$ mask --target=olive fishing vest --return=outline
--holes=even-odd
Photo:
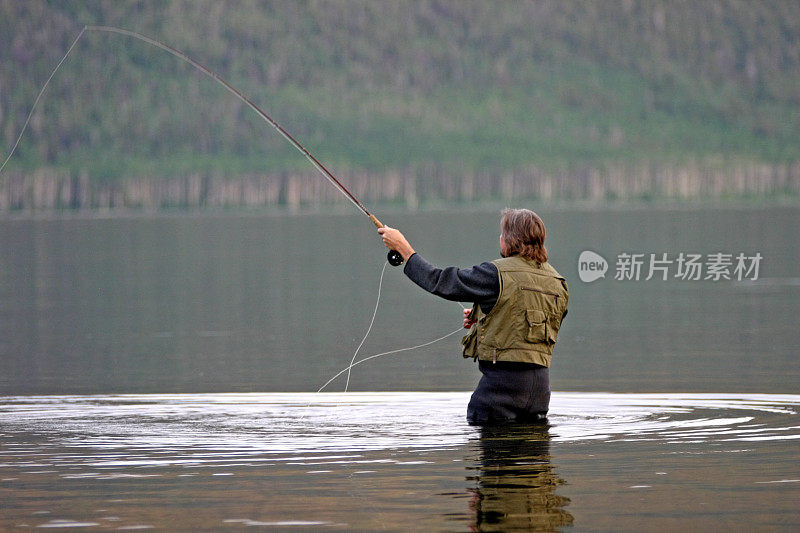
[[[487,315],[482,312],[479,305],[475,304],[469,317],[477,322],[462,340],[464,357],[488,361],[507,361],[535,363],[549,368],[561,321],[566,314],[569,295],[565,279],[548,263],[539,263],[516,256],[492,261],[499,273],[500,291],[496,304]]]

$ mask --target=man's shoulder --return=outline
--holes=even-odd
[[[497,259],[491,262],[500,272],[519,271],[532,272],[541,275],[545,275],[564,280],[566,279],[548,262],[540,263],[520,257],[521,256],[513,256]]]

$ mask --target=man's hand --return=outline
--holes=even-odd
[[[464,309],[464,313],[463,326],[466,329],[470,329],[476,322],[476,321],[469,318],[468,318],[470,314],[472,311],[471,307],[470,309]]]
[[[385,226],[377,230],[378,234],[381,236],[385,246],[391,250],[395,250],[402,255],[404,261],[407,261],[415,252],[404,236],[399,230]]]

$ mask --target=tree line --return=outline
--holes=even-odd
[[[733,174],[764,166],[779,175],[800,159],[800,2],[715,0],[702,2],[622,0],[618,2],[340,1],[86,1],[0,0],[0,145],[5,155],[12,146],[38,91],[84,24],[113,25],[144,33],[187,53],[225,78],[260,105],[339,175],[369,175],[379,187],[392,192],[394,176],[411,176],[421,199],[454,187],[467,191],[471,179],[500,183],[504,176],[561,176],[571,197],[584,189],[581,176],[613,169],[634,189],[636,180],[650,182],[642,169],[657,168],[706,176],[691,169],[716,169]],[[32,183],[46,175],[62,175],[61,183],[86,183],[87,190],[121,189],[123,183],[167,183],[199,176],[202,182],[263,180],[283,183],[283,176],[307,174],[309,163],[247,108],[199,72],[152,46],[118,35],[86,33],[53,80],[0,184],[11,188],[10,170]],[[793,190],[778,179],[764,190]],[[604,193],[586,192],[588,196],[618,196],[613,187]],[[646,195],[673,189],[655,185]],[[716,190],[702,183],[687,190]]]

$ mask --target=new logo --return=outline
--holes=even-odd
[[[601,256],[594,252],[586,250],[581,253],[578,260],[578,271],[579,277],[582,281],[587,283],[592,282],[600,278],[604,278],[605,274],[608,269],[608,262]]]

